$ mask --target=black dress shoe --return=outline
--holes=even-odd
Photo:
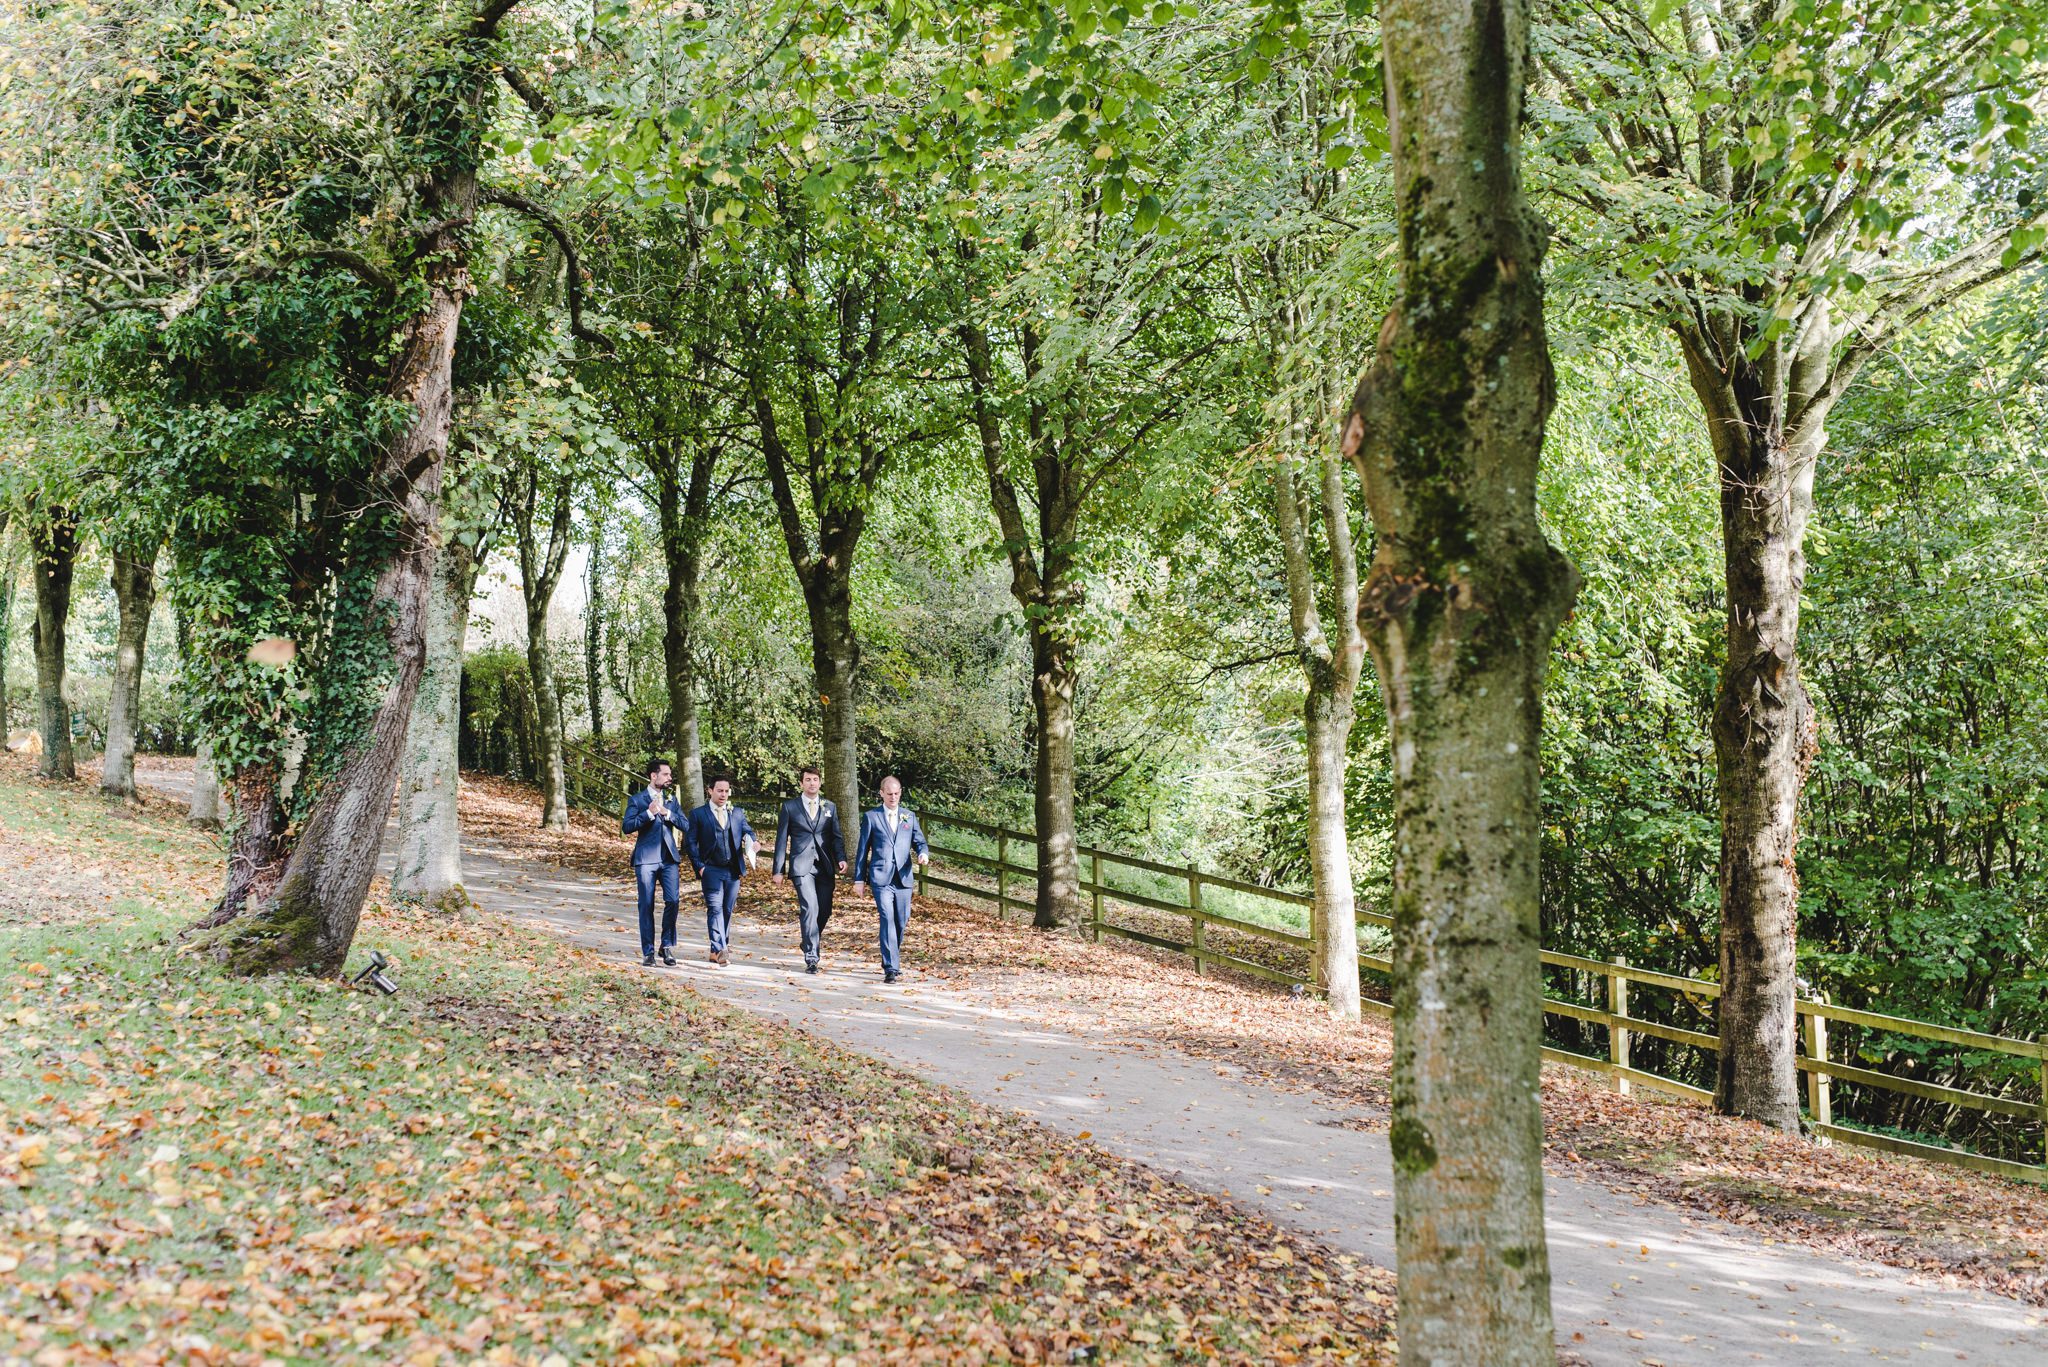
[[[642,962],[643,966],[654,966],[656,962],[655,955],[651,953],[644,955]]]
[[[900,974],[896,972],[885,972],[884,980],[886,984],[894,983],[898,981]]]
[[[821,971],[820,964],[816,961],[807,961],[805,970],[807,974],[819,974]]]
[[[666,966],[676,966],[678,961],[669,950],[665,949],[661,951],[659,958],[662,964]]]

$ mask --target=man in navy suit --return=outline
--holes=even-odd
[[[800,914],[800,933],[807,974],[820,972],[821,937],[830,920],[836,879],[848,869],[836,805],[820,796],[822,777],[820,769],[807,765],[800,772],[801,796],[782,803],[777,826],[772,876],[778,885],[786,872],[793,880]]]
[[[857,885],[864,881],[872,891],[878,909],[880,946],[885,982],[893,983],[900,977],[900,949],[910,914],[915,866],[929,864],[929,845],[914,813],[900,805],[901,783],[892,775],[883,779],[880,788],[882,805],[864,814],[855,863]]]
[[[753,864],[757,842],[744,812],[730,805],[731,782],[721,776],[710,785],[708,802],[690,813],[684,828],[687,851],[702,885],[706,906],[711,962],[722,966],[728,963],[728,935],[741,877]]]
[[[657,963],[652,904],[657,882],[664,898],[659,949],[662,964],[673,966],[679,913],[680,819],[664,792],[671,780],[671,765],[657,758],[647,764],[647,787],[630,795],[622,820],[622,833],[637,836],[631,858],[637,884],[640,939],[644,967]]]

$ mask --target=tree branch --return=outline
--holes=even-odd
[[[535,221],[555,239],[565,258],[567,281],[567,296],[571,335],[608,351],[615,350],[609,339],[583,322],[583,285],[579,253],[573,236],[558,215],[544,206],[515,192],[494,186],[479,185],[478,199],[510,209]]]

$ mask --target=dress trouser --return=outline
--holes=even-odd
[[[892,975],[900,972],[901,944],[909,922],[913,888],[886,883],[871,884],[878,912],[880,950],[885,972]]]
[[[729,928],[735,907],[740,877],[731,870],[707,865],[702,874],[702,885],[706,905],[708,938],[712,952],[723,952],[727,949]]]
[[[811,874],[792,874],[792,880],[800,915],[800,933],[803,956],[807,963],[816,963],[820,958],[822,937],[832,915],[836,876],[832,868],[823,864]]]
[[[638,896],[638,915],[642,957],[655,954],[653,904],[657,882],[662,893],[663,909],[659,947],[665,950],[673,949],[676,943],[679,909],[679,865],[673,861],[655,864],[639,864],[634,867]]]

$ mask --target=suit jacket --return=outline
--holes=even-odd
[[[884,808],[869,809],[864,815],[854,868],[856,878],[871,884],[910,886],[913,878],[913,855],[926,856],[930,847],[915,815],[910,809],[899,806],[897,827],[892,838]]]
[[[847,859],[835,804],[821,796],[818,801],[818,816],[813,823],[802,796],[783,802],[778,818],[773,869],[774,874],[788,873],[796,877],[809,877],[818,873],[821,863],[827,873],[836,873],[837,866]]]
[[[743,876],[746,869],[746,846],[755,841],[755,835],[743,811],[735,806],[729,808],[727,828],[720,828],[710,803],[706,804],[690,812],[684,825],[685,841],[693,867],[700,879],[708,866],[725,869],[737,876]]]
[[[677,833],[682,828],[675,801],[665,798],[666,817],[658,820],[650,815],[651,797],[644,787],[629,797],[622,820],[622,834],[637,835],[631,859],[633,866],[681,863],[681,842]]]

